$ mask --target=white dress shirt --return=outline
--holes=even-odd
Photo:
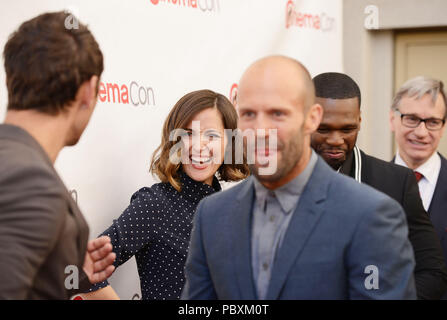
[[[424,208],[428,212],[430,205],[431,201],[434,193],[441,167],[441,159],[438,153],[436,151],[427,161],[420,166],[414,170],[424,175],[418,184],[420,193]],[[408,167],[397,151],[395,159],[395,163],[402,166]]]

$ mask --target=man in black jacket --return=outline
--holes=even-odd
[[[447,288],[447,271],[444,261],[439,239],[422,204],[415,176],[411,170],[370,156],[361,151],[356,145],[357,136],[360,129],[361,117],[360,112],[361,94],[358,86],[349,76],[339,73],[323,73],[313,79],[316,90],[317,102],[323,106],[324,116],[317,131],[312,136],[312,146],[319,155],[335,170],[343,174],[350,176],[359,182],[367,184],[391,197],[401,204],[405,211],[409,227],[409,239],[413,247],[416,261],[415,274],[417,293],[419,299],[440,299],[443,295]]]

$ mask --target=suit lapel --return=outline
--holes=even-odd
[[[256,299],[256,294],[253,277],[251,255],[251,220],[254,194],[253,177],[249,177],[244,183],[240,192],[236,199],[237,208],[232,213],[231,225],[232,233],[231,240],[232,238],[231,253],[233,254],[234,268],[240,289],[241,296],[240,299],[252,300]]]
[[[431,217],[433,213],[439,212],[438,208],[445,208],[445,204],[447,203],[447,199],[445,196],[447,187],[447,160],[440,154],[441,160],[441,166],[438,178],[432,199],[428,211]]]
[[[370,178],[370,175],[368,174],[371,166],[370,167],[370,162],[371,160],[364,152],[360,150],[361,160],[362,163],[361,178],[362,183],[370,184],[368,182]]]
[[[292,267],[302,251],[308,239],[324,211],[324,201],[329,183],[327,178],[334,172],[319,158],[312,174],[301,196],[297,206],[286,232],[282,245],[276,254],[276,257],[266,299],[273,300],[278,298]]]

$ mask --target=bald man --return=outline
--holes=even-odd
[[[283,56],[271,56],[257,61],[247,69],[240,80],[237,102],[239,125],[244,135],[249,157],[252,176],[237,186],[204,199],[199,205],[194,220],[194,226],[185,270],[186,282],[182,295],[184,299],[402,299],[416,299],[413,271],[415,263],[412,249],[407,236],[408,231],[404,213],[399,204],[387,196],[333,171],[310,147],[310,135],[318,128],[322,115],[322,107],[315,103],[315,91],[308,71],[297,61]]]

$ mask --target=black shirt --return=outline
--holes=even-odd
[[[130,205],[112,225],[100,235],[106,235],[110,237],[116,257],[114,265],[117,267],[125,262],[135,255],[140,279],[140,283],[143,301],[155,299],[160,300],[179,299],[184,285],[184,268],[186,260],[192,227],[193,216],[200,200],[213,193],[222,189],[215,176],[212,186],[194,180],[182,172],[181,177],[182,188],[180,193],[168,183],[157,183],[149,188],[145,187],[133,194]],[[105,281],[94,286],[90,291],[94,291],[107,286],[109,282]]]

